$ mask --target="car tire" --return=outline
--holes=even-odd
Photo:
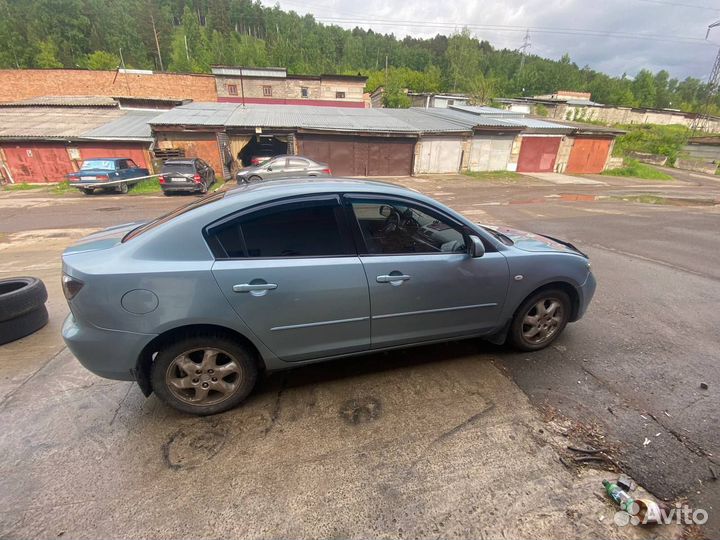
[[[163,402],[180,411],[197,415],[209,415],[219,413],[235,407],[249,395],[256,383],[258,372],[253,355],[248,349],[236,341],[225,336],[213,334],[198,334],[170,343],[157,353],[151,369],[151,381],[152,389]],[[217,351],[215,358],[210,351]],[[177,380],[177,384],[170,383]]]
[[[39,307],[15,318],[0,322],[0,345],[28,336],[46,325],[49,319],[48,313],[44,304]]]
[[[95,192],[95,190],[91,188],[82,188],[82,192],[86,195],[93,195]]]
[[[40,279],[32,277],[18,277],[0,280],[0,322],[17,318],[44,305],[48,297],[46,288],[44,284]]]
[[[259,176],[255,175],[251,175],[251,176],[247,178],[246,183],[252,183],[259,182],[263,179]]]
[[[516,348],[523,351],[534,351],[542,349],[548,346],[561,334],[568,322],[571,310],[571,302],[567,293],[559,289],[544,289],[528,297],[517,310],[513,318],[509,332],[509,342]]]
[[[207,194],[208,190],[208,185],[204,182],[203,182],[199,191],[200,194]]]
[[[127,194],[129,190],[129,187],[127,183],[126,182],[121,182],[117,188],[117,191],[122,194]]]

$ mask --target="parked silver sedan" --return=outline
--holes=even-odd
[[[154,392],[170,405],[188,413],[211,414],[231,408],[248,396],[261,371],[280,370],[311,362],[433,342],[478,337],[530,351],[549,346],[570,322],[580,319],[594,295],[595,283],[587,256],[568,243],[540,235],[478,225],[428,197],[402,187],[360,180],[304,179],[250,185],[216,193],[152,221],[114,227],[86,238],[63,253],[63,288],[72,312],[61,330],[69,348],[86,368],[106,378],[137,381],[146,395]]]
[[[264,180],[273,180],[291,178],[307,177],[330,176],[332,172],[328,165],[329,164],[317,162],[305,157],[292,155],[279,155],[261,164],[242,168],[236,175],[237,184],[257,182]]]

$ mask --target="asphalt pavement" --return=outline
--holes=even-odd
[[[297,370],[268,378],[245,407],[208,419],[192,419],[173,412],[153,398],[145,400],[134,385],[102,380],[82,370],[57,337],[59,322],[67,309],[60,294],[58,254],[64,246],[92,229],[158,216],[193,197],[51,196],[44,192],[0,193],[0,275],[39,274],[50,287],[51,325],[31,338],[0,347],[0,415],[4,426],[0,446],[6,458],[0,469],[0,536],[125,536],[136,537],[289,536],[478,537],[648,537],[678,533],[611,527],[612,511],[597,486],[607,467],[622,469],[657,497],[707,510],[711,520],[699,531],[685,530],[685,535],[719,537],[720,422],[720,237],[720,181],[700,174],[674,172],[676,182],[656,182],[598,177],[602,184],[555,184],[532,179],[494,183],[459,176],[393,179],[433,196],[478,222],[507,225],[569,240],[590,255],[599,286],[588,315],[568,328],[552,347],[529,355],[478,341],[419,348]],[[605,449],[612,462],[601,466],[567,466],[569,442]]]

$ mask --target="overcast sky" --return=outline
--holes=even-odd
[[[720,44],[720,26],[711,33],[710,43],[704,41],[707,25],[720,19],[720,0],[361,0],[261,0],[267,6],[279,4],[282,9],[295,11],[301,14],[311,13],[322,22],[331,22],[332,18],[354,21],[337,25],[349,28],[359,26],[398,36],[430,37],[438,33],[449,34],[466,24],[476,37],[488,40],[494,47],[516,49],[522,45],[526,27],[530,28],[531,53],[558,60],[566,51],[579,66],[588,65],[593,68],[614,75],[625,73],[631,76],[644,67],[655,72],[666,68],[676,78],[691,76],[706,79],[718,50],[712,43]],[[649,35],[641,39],[628,39],[615,36],[577,34],[582,31],[631,35]],[[479,27],[484,25],[512,27],[504,29]]]

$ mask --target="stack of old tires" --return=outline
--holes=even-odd
[[[48,320],[48,314],[45,304],[48,297],[46,287],[42,281],[33,277],[20,277],[0,280],[0,344],[8,343],[33,333],[47,324]]]

